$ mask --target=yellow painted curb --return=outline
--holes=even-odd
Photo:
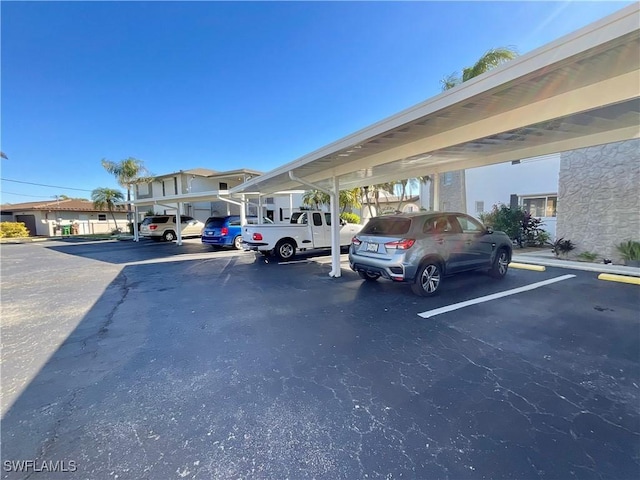
[[[546,266],[534,265],[519,263],[515,263],[513,262],[509,264],[510,267],[518,269],[522,269],[536,271],[546,271]]]
[[[603,280],[616,282],[627,283],[631,284],[640,285],[640,277],[634,277],[623,275],[618,275],[612,274],[602,273],[598,275],[598,279]]]

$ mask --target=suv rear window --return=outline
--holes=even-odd
[[[143,220],[142,225],[148,225],[153,223],[154,224],[167,223],[167,222],[169,218],[168,216],[162,216],[160,217],[147,217]]]
[[[411,224],[411,220],[407,218],[387,217],[388,218],[379,217],[370,219],[361,232],[362,234],[381,235],[403,235],[408,232]]]
[[[225,225],[225,217],[211,217],[206,220],[205,225],[206,228],[217,228],[224,227]]]

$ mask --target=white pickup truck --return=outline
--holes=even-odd
[[[312,249],[327,248],[331,247],[331,213],[307,210],[293,213],[289,224],[280,224],[246,225],[242,227],[243,242],[246,249],[258,251],[267,256],[274,252],[282,260],[290,260],[295,254],[297,250],[303,251]],[[341,220],[340,239],[340,247],[348,247],[354,235],[362,229],[362,225],[346,223]]]

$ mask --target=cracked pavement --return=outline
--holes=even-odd
[[[314,262],[279,266],[243,252],[211,252],[193,240],[183,245],[113,242],[10,245],[2,249],[2,460],[75,461],[79,469],[70,473],[2,472],[2,478],[65,478],[118,479],[198,478],[333,479],[376,478],[462,479],[506,478],[581,479],[632,479],[640,474],[640,351],[637,286],[598,282],[593,274],[578,271],[576,279],[426,319],[416,316],[419,312],[567,273],[553,268],[543,273],[512,270],[502,283],[474,273],[447,280],[439,297],[425,300],[412,295],[408,287],[387,282],[366,283],[347,270],[339,280],[327,277],[331,266]]]

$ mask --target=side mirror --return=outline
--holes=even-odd
[[[485,234],[490,234],[494,233],[493,229],[491,227],[487,227],[485,231]]]
[[[345,220],[341,219],[340,220],[340,225],[342,226],[344,226],[348,223]]]

